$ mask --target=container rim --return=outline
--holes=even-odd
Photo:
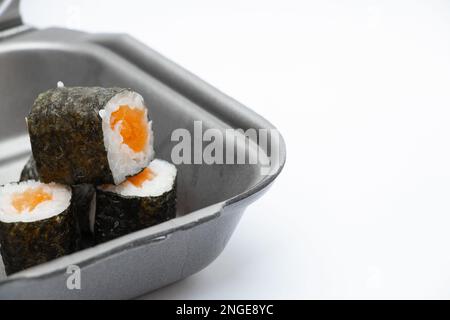
[[[22,25],[22,21],[19,9],[20,2],[17,0],[0,0],[0,32],[3,30],[21,25]]]
[[[118,253],[127,248],[133,248],[164,240],[176,231],[190,228],[216,218],[220,216],[226,207],[238,205],[248,198],[246,205],[256,199],[258,194],[270,185],[280,173],[284,166],[286,159],[286,146],[283,137],[279,134],[278,146],[279,154],[279,160],[275,167],[272,163],[271,170],[272,174],[265,176],[247,190],[228,199],[194,211],[163,223],[127,235],[74,253],[22,271],[0,280],[0,286],[10,282],[31,279],[39,279],[48,277],[65,269],[70,264],[75,264],[81,267],[90,263]],[[206,91],[210,94],[215,94],[221,101],[220,112],[223,112],[223,107],[232,109],[241,123],[248,119],[253,119],[247,123],[247,127],[274,129],[279,132],[271,123],[253,111],[224,94],[189,72],[150,49],[146,48],[145,53],[151,53],[153,59],[160,59],[161,64],[170,68],[171,79],[175,73],[183,82],[187,90]],[[139,66],[108,47],[96,42],[92,43],[87,42],[75,43],[59,41],[34,41],[26,40],[7,43],[0,43],[0,53],[21,50],[49,49],[60,50],[68,52],[73,51],[82,52],[89,56],[99,59],[108,59],[112,61],[120,61],[129,65],[127,68],[132,68],[133,72],[144,72],[147,76],[149,73],[139,68]],[[161,82],[183,95],[183,91],[178,89],[157,77]],[[212,107],[205,110],[220,119],[220,115]],[[121,35],[118,42],[126,39],[128,45],[133,38]],[[229,124],[233,124],[231,119],[227,119]],[[196,104],[196,99],[190,99]],[[199,106],[204,107],[204,102]]]

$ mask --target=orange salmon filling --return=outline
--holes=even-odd
[[[121,105],[118,109],[111,114],[110,123],[111,129],[114,129],[115,125],[119,122],[121,122],[121,126],[120,133],[123,139],[123,142],[131,148],[135,152],[140,152],[144,150],[148,137],[148,133],[147,120],[145,116],[145,110],[135,108],[131,108],[127,105]]]
[[[23,192],[19,193],[14,193],[12,196],[12,206],[20,213],[27,209],[29,211],[34,210],[36,206],[45,201],[52,200],[52,195],[44,190],[43,187],[36,187],[34,188],[29,188]]]
[[[138,174],[127,179],[127,181],[131,183],[135,186],[138,187],[142,187],[142,184],[146,181],[153,179],[154,175],[154,173],[149,168],[145,168],[142,172]]]

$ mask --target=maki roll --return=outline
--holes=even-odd
[[[81,184],[72,186],[72,209],[79,225],[80,230],[83,235],[91,235],[90,225],[91,227],[90,219],[94,219],[93,218],[95,207],[93,204],[95,193],[95,186],[88,184]],[[33,156],[30,156],[21,173],[20,177],[20,181],[35,180],[39,181],[41,180],[36,168],[36,164],[34,160]]]
[[[38,264],[69,254],[75,251],[78,239],[77,226],[71,210],[71,188],[55,183],[46,184],[30,180],[24,182],[8,184],[0,187],[0,250],[6,272],[8,275]]]
[[[163,222],[175,217],[176,213],[176,181],[177,171],[175,166],[163,160],[155,159],[141,173],[128,179],[120,185],[104,185],[97,187],[96,200],[96,206],[94,228],[94,238],[97,243],[104,242],[147,227]]]
[[[59,87],[40,94],[35,101],[27,118],[27,122],[33,155],[36,163],[36,168],[42,182],[53,182],[71,185],[88,183],[93,184],[118,184],[124,181],[128,176],[132,176],[138,173],[149,164],[153,157],[153,140],[151,126],[142,96],[135,92],[127,89],[117,88],[85,87]]]

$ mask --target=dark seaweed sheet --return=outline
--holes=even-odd
[[[176,180],[172,189],[158,197],[128,197],[107,191],[97,189],[96,204],[96,216],[94,226],[94,236],[96,243],[104,242],[127,234],[151,226],[164,222],[175,217],[176,213]]]
[[[28,129],[34,158],[36,162],[36,167],[42,182],[56,182],[69,185],[82,184],[105,184],[114,182],[109,166],[103,140],[102,123],[99,112],[113,96],[126,89],[118,88],[84,87],[65,87],[52,89],[40,94],[35,101],[30,113],[27,118]]]
[[[79,237],[78,230],[74,215],[70,206],[65,211],[56,216],[47,219],[34,222],[26,222],[6,223],[0,222],[0,250],[4,265],[6,274],[11,274],[36,265],[58,258],[76,251]]]

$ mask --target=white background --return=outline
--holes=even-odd
[[[126,32],[172,59],[264,116],[280,129],[286,141],[288,153],[286,167],[269,192],[248,209],[225,251],[212,265],[194,276],[151,294],[149,298],[450,298],[450,124],[450,2],[446,1],[181,1],[52,1],[22,0],[22,11],[25,23],[41,27],[55,25],[97,32]]]

